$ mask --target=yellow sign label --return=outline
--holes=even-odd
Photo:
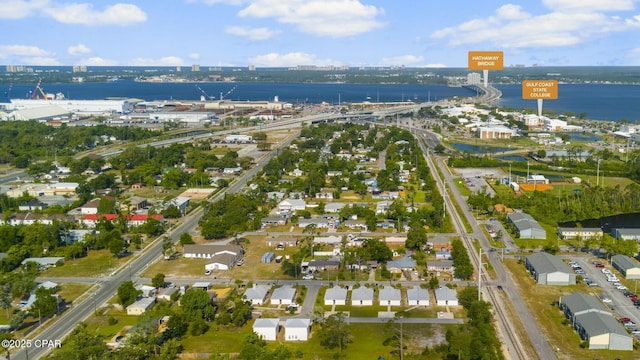
[[[504,55],[502,51],[469,51],[468,56],[468,70],[503,70],[504,66]]]
[[[558,98],[558,80],[524,80],[522,83],[522,98],[527,100],[538,99],[547,99],[554,100]]]

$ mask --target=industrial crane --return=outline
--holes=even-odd
[[[232,92],[236,90],[237,86],[236,84],[232,89],[230,89],[227,93],[223,95],[221,91],[220,96],[220,100],[224,99],[225,98],[232,93]]]
[[[211,96],[206,93],[201,87],[196,84],[196,88],[200,90],[200,91],[207,99],[212,100],[216,97],[212,96]]]

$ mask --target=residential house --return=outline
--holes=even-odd
[[[101,199],[97,198],[86,203],[80,207],[81,214],[83,215],[92,214],[96,214],[98,213],[98,209]]]
[[[427,271],[432,272],[443,272],[452,273],[453,271],[453,261],[451,260],[440,260],[438,261],[427,261]]]
[[[387,262],[387,269],[392,273],[399,273],[403,271],[413,271],[416,267],[416,263],[414,259],[409,256],[404,257],[396,260],[392,260]]]
[[[317,230],[318,229],[324,229],[329,227],[329,221],[325,219],[321,218],[312,218],[308,219],[300,218],[298,220],[298,227],[300,228],[304,228],[310,225],[315,225]]]
[[[156,298],[159,302],[160,300],[164,301],[171,301],[171,296],[172,298],[173,294],[177,293],[179,289],[175,287],[168,287],[164,288],[160,288],[157,292]]]
[[[297,211],[302,211],[306,209],[306,202],[301,199],[285,199],[278,204],[278,214],[286,214],[291,213]]]
[[[279,318],[259,318],[255,320],[252,330],[262,339],[266,341],[276,341],[279,330]]]
[[[329,200],[333,200],[334,198],[334,196],[333,195],[336,190],[332,188],[322,188],[319,192],[315,194],[315,198]]]
[[[18,206],[19,211],[37,211],[45,209],[49,206],[37,199],[33,199],[31,200],[26,202]]]
[[[278,287],[274,289],[271,298],[270,303],[273,305],[288,305],[293,304],[295,299],[296,289],[288,285],[283,285],[282,287]]]
[[[347,220],[343,222],[343,225],[347,228],[353,230],[367,231],[369,230],[367,224],[368,223],[364,220]]]
[[[152,308],[156,301],[156,297],[143,297],[130,305],[126,307],[127,315],[141,315]]]
[[[369,306],[373,305],[374,292],[373,289],[364,286],[360,286],[360,287],[353,289],[351,295],[351,302],[352,306]]]
[[[435,290],[436,304],[439,306],[458,306],[459,304],[457,295],[456,291],[445,286],[441,286],[441,287]]]
[[[400,289],[397,289],[390,286],[386,286],[379,290],[379,304],[382,306],[401,306],[401,293]]]
[[[333,203],[327,203],[325,206],[325,212],[328,213],[338,213],[347,205],[344,203],[335,202]]]
[[[287,221],[286,217],[280,216],[276,216],[274,217],[266,217],[261,219],[261,228],[265,228],[269,226],[278,226],[285,225]]]
[[[285,341],[306,341],[309,339],[311,323],[311,320],[307,318],[288,318],[285,322]]]
[[[243,297],[253,305],[261,305],[265,303],[269,289],[270,288],[265,286],[254,284],[253,287],[248,288],[245,292]]]
[[[408,306],[429,306],[430,302],[430,298],[428,290],[422,288],[416,285],[415,287],[407,289],[406,293],[407,297],[407,302]]]
[[[340,258],[330,258],[328,259],[314,259],[308,262],[307,267],[309,272],[319,271],[332,270],[337,270],[340,265]]]
[[[336,285],[335,286],[326,290],[324,298],[324,305],[346,305],[347,295],[348,289]]]

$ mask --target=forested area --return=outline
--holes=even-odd
[[[0,164],[10,164],[18,168],[26,168],[36,160],[52,160],[56,157],[72,156],[81,151],[91,149],[100,144],[110,143],[109,137],[114,137],[120,141],[136,141],[153,137],[158,135],[157,131],[152,131],[137,127],[114,127],[105,125],[69,127],[63,124],[59,129],[36,121],[1,121],[0,126]],[[106,136],[106,140],[101,136]]]

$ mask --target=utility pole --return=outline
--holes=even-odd
[[[481,286],[482,266],[482,249],[480,246],[479,250],[478,265],[478,301],[481,301]]]

